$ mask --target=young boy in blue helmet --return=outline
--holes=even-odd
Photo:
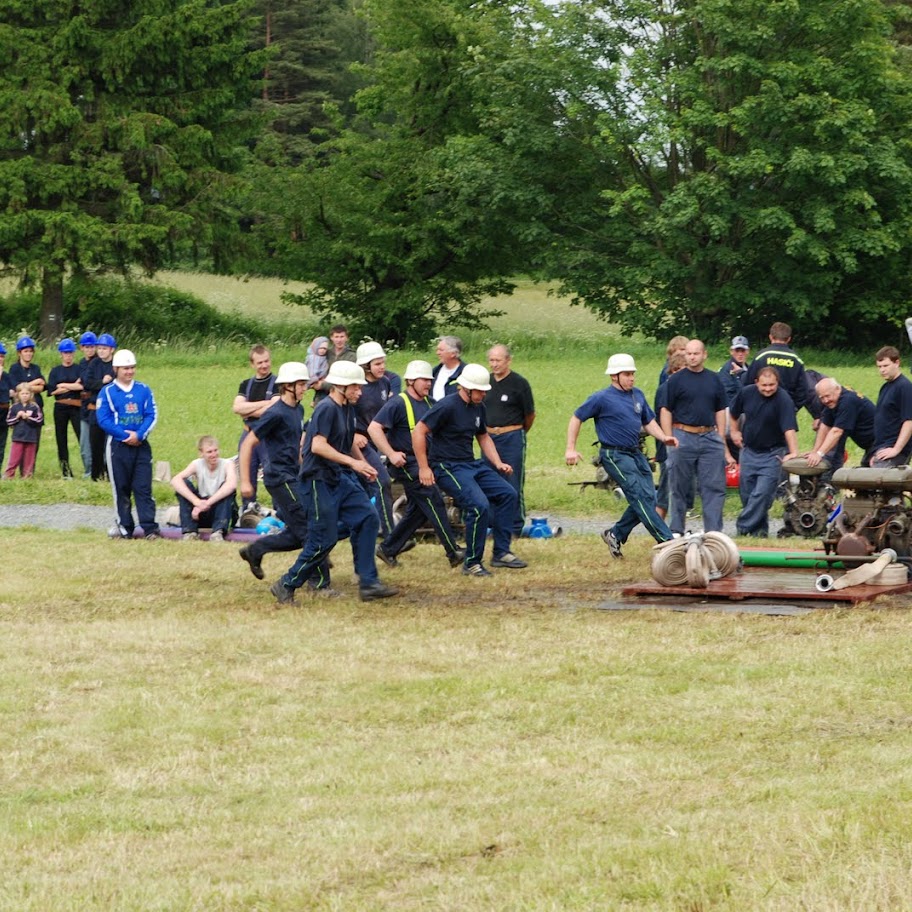
[[[69,460],[68,428],[72,427],[78,443],[80,439],[81,423],[81,399],[82,385],[80,368],[74,361],[77,346],[73,339],[65,338],[57,345],[62,362],[49,371],[47,388],[54,401],[54,423],[59,465],[64,478],[73,478]]]

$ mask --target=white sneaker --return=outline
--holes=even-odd
[[[224,533],[220,530],[216,530],[211,533],[209,539],[210,542],[224,542],[225,538]]]

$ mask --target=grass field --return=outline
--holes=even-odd
[[[344,597],[279,609],[229,544],[109,541],[98,533],[0,529],[5,569],[0,594],[0,732],[0,912],[229,910],[345,912],[637,910],[655,912],[870,912],[911,909],[912,696],[904,645],[912,632],[907,596],[791,618],[659,610],[609,611],[622,583],[649,576],[650,540],[633,538],[618,562],[593,535],[517,543],[530,568],[471,581],[450,570],[438,546],[421,544],[382,578],[401,587],[399,598],[368,605],[358,602],[346,543],[335,551],[334,582]],[[590,468],[563,466],[565,426],[574,406],[604,383],[605,357],[621,347],[637,356],[642,385],[651,396],[663,353],[639,340],[619,340],[610,327],[572,323],[585,313],[541,296],[541,324],[531,328],[531,304],[518,304],[498,336],[516,341],[516,368],[533,382],[540,416],[530,437],[529,499],[534,513],[616,517],[617,503],[602,492],[579,493],[566,482],[591,477]],[[247,371],[243,349],[140,351],[138,377],[154,387],[162,410],[153,453],[179,469],[191,458],[198,434],[215,431],[231,451],[239,429],[229,404]],[[106,485],[56,480],[53,432],[45,430],[36,480],[0,483],[0,501],[110,503]],[[823,358],[804,352],[809,363],[874,396],[880,379],[864,355]],[[471,336],[468,356],[482,361],[488,338]],[[267,558],[267,584],[288,565],[278,556]],[[724,360],[725,340],[714,340],[712,366]],[[396,352],[390,362],[398,370],[416,353]],[[37,359],[48,371],[55,353],[43,350]],[[279,349],[276,363],[304,353]]]
[[[229,546],[162,542],[110,544],[94,534],[0,533],[9,569],[0,599],[3,727],[0,908],[14,910],[467,910],[894,910],[907,908],[912,883],[909,679],[904,648],[911,626],[905,610],[832,610],[797,618],[597,610],[621,577],[647,560],[645,541],[633,546],[625,568],[579,538],[523,543],[531,570],[472,583],[450,573],[436,548],[423,544],[385,578],[399,582],[403,597],[367,607],[350,598],[276,611]],[[79,557],[38,584],[39,556],[62,550]],[[335,571],[340,589],[354,593],[344,550]]]

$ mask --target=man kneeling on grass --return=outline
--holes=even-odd
[[[565,460],[567,465],[576,465],[584,459],[576,448],[582,422],[593,418],[600,446],[599,455],[600,463],[607,473],[620,487],[628,502],[628,507],[618,522],[611,528],[604,531],[602,537],[614,558],[621,558],[623,545],[634,528],[641,522],[658,543],[672,539],[671,530],[656,512],[656,491],[648,461],[639,446],[641,429],[669,447],[677,446],[678,440],[662,431],[641,390],[634,386],[636,368],[634,360],[628,353],[610,356],[606,372],[611,378],[611,385],[589,397],[574,413],[568,426]]]

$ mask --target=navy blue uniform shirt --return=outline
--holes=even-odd
[[[873,402],[854,390],[847,388],[843,388],[835,408],[824,408],[820,419],[826,426],[840,429],[861,448],[865,450],[869,449],[874,442],[874,426],[876,409]]]
[[[473,444],[475,438],[487,432],[486,411],[483,403],[476,405],[470,402],[465,402],[460,394],[446,396],[441,400],[437,401],[421,420],[431,432],[429,463],[452,462],[469,462],[475,459]]]
[[[373,420],[385,429],[390,446],[395,450],[403,452],[407,455],[407,465],[415,463],[409,418],[406,404],[400,394],[387,401]],[[432,406],[428,397],[416,400],[409,397],[413,415],[416,423],[424,417]],[[403,395],[408,396],[407,392]]]
[[[724,389],[720,378],[716,373],[705,369],[698,372],[687,369],[683,369],[672,375],[667,382],[667,401],[666,406],[672,414],[673,422],[696,426],[716,426],[716,412],[723,410],[727,407]]]
[[[304,422],[304,408],[299,404],[292,406],[280,400],[275,403],[259,418],[250,422],[250,428],[260,442],[266,454],[266,459],[262,461],[265,482],[268,487],[277,487],[297,480],[299,473],[299,455]]]
[[[730,408],[733,419],[740,419],[743,415],[742,430],[744,446],[753,451],[761,453],[786,446],[785,431],[790,430],[798,431],[793,403],[790,397],[780,386],[772,396],[763,396],[755,383],[742,389],[736,396]]]
[[[361,387],[362,393],[360,398],[354,407],[356,416],[358,432],[367,435],[367,427],[387,401],[393,397],[390,380],[385,376],[377,381],[366,383]]]
[[[912,383],[905,375],[901,375],[894,380],[884,383],[879,391],[875,415],[875,449],[892,447],[896,442],[903,423],[908,420],[912,420]],[[903,449],[904,454],[912,448],[912,440]]]
[[[314,479],[322,481],[332,486],[337,485],[344,467],[339,463],[312,453],[312,443],[315,436],[322,436],[332,448],[350,457],[354,438],[356,418],[354,407],[347,405],[339,405],[328,394],[315,408],[308,426],[304,447],[301,474],[302,478],[307,480]]]

